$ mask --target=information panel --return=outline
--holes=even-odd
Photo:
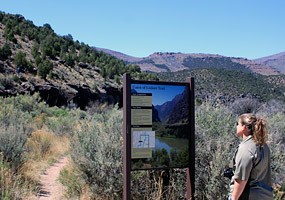
[[[185,83],[175,83],[145,82],[133,81],[131,84],[131,170],[143,169],[164,168],[184,168],[189,166],[189,140],[190,136],[189,113],[189,84]]]

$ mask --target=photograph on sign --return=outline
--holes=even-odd
[[[187,84],[181,84],[139,83],[131,83],[131,134],[132,138],[131,163],[132,170],[141,169],[168,168],[180,168],[187,167],[189,163],[189,88]]]

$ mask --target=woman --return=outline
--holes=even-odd
[[[234,165],[234,175],[232,179],[231,193],[229,199],[234,200],[273,200],[273,191],[271,187],[272,183],[271,180],[270,157],[270,151],[266,143],[267,134],[265,121],[253,114],[247,113],[240,116],[237,125],[236,134],[243,139],[238,148],[233,161]]]

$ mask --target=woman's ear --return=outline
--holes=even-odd
[[[241,125],[242,133],[247,136],[249,131],[248,130],[246,126],[247,125]]]

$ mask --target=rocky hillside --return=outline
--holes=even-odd
[[[80,62],[75,64],[72,67],[58,57],[52,59],[52,73],[44,78],[41,77],[30,72],[23,66],[18,66],[13,62],[18,52],[23,52],[28,62],[34,64],[35,60],[32,55],[32,51],[35,41],[31,41],[25,38],[15,35],[16,43],[8,42],[11,48],[11,55],[10,59],[4,60],[0,60],[0,66],[1,70],[0,79],[0,92],[1,96],[6,96],[20,94],[39,92],[42,98],[50,105],[65,106],[70,103],[74,103],[81,107],[85,107],[88,103],[89,99],[94,99],[94,100],[107,98],[108,94],[111,93],[118,94],[118,85],[111,81],[105,81],[100,72],[101,69],[95,66],[85,63]],[[0,24],[0,43],[1,47],[5,44],[7,44],[5,37],[3,37],[5,28],[4,24]],[[38,70],[36,64],[34,66],[35,70]]]
[[[97,101],[111,103],[118,103],[122,106],[121,97],[121,79],[123,73],[130,73],[133,78],[156,79],[155,75],[151,74],[141,73],[140,67],[132,65],[127,65],[122,61],[110,55],[100,51],[97,51],[85,44],[74,41],[71,35],[59,36],[55,33],[49,24],[45,24],[40,27],[35,26],[32,21],[26,20],[22,15],[11,15],[0,12],[0,96],[8,96],[20,94],[32,94],[36,92],[40,93],[41,98],[45,100],[50,106],[75,106],[84,109],[90,102]]]
[[[279,69],[281,72],[280,68],[274,68],[274,66],[269,65],[244,58],[228,57],[223,56],[214,54],[194,54],[176,53],[172,52],[164,53],[159,52],[151,54],[147,57],[142,58],[138,58],[126,55],[115,51],[104,49],[99,48],[99,49],[124,61],[131,64],[135,64],[141,67],[142,71],[163,72],[174,72],[187,69],[208,68],[215,68],[244,71],[247,71],[265,75],[276,75],[280,74]]]

